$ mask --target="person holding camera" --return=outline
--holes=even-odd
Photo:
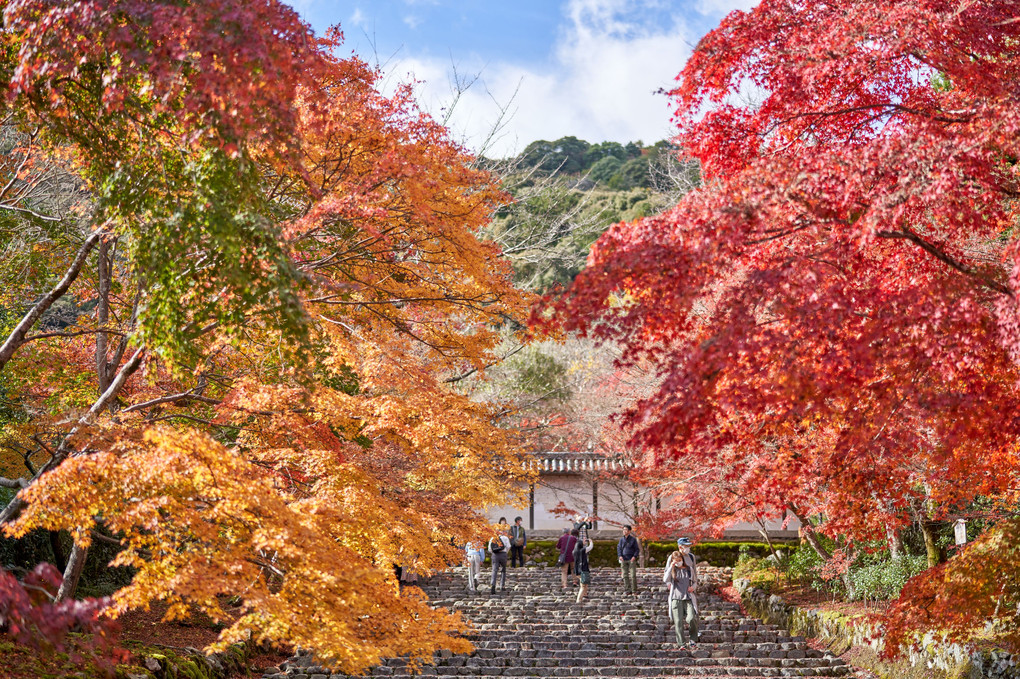
[[[589,515],[582,516],[578,515],[575,519],[573,530],[576,531],[577,543],[575,547],[574,560],[575,564],[574,568],[575,574],[579,574],[578,566],[582,558],[580,553],[589,541],[588,531],[592,530],[593,526],[592,517]]]
[[[575,571],[578,577],[579,587],[576,603],[580,604],[584,598],[588,591],[591,580],[591,576],[588,555],[592,550],[594,546],[592,539],[587,539],[583,542],[579,542],[575,555]],[[572,532],[580,532],[578,529]]]

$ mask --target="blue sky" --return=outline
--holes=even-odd
[[[415,81],[421,106],[438,118],[447,120],[453,134],[477,151],[496,156],[514,154],[533,140],[573,135],[593,143],[608,140],[653,142],[670,136],[669,109],[665,98],[654,91],[669,86],[698,40],[731,10],[749,8],[755,0],[293,0],[298,11],[320,32],[339,22],[346,36],[345,48],[384,69],[384,87],[391,88],[402,82]]]

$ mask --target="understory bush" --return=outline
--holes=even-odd
[[[859,566],[850,566],[848,578],[852,586],[852,591],[847,599],[868,601],[892,599],[898,597],[907,580],[924,570],[927,565],[925,556],[904,555],[897,558]]]
[[[821,577],[821,568],[824,562],[814,549],[807,545],[803,545],[791,552],[788,559],[784,560],[782,567],[787,578],[803,586],[807,586],[816,591],[828,591],[829,583]]]
[[[797,584],[844,598],[848,600],[864,600],[870,602],[898,597],[907,581],[925,569],[927,564],[924,556],[905,555],[897,559],[890,559],[887,552],[860,552],[850,566],[845,577],[825,579],[822,575],[823,560],[807,543],[795,550],[783,553],[778,561],[771,557],[762,559],[743,552],[733,571],[733,578],[745,578],[754,586],[771,592],[777,580],[784,580],[790,584]],[[832,545],[823,545],[830,550]]]
[[[775,558],[770,556],[761,558],[753,556],[748,551],[742,551],[733,572],[733,579],[746,579],[752,586],[767,592],[771,593],[777,581],[783,574],[780,567]]]
[[[692,551],[698,559],[699,563],[731,567],[737,565],[740,555],[745,554],[750,557],[761,558],[770,554],[769,547],[765,543],[753,542],[704,541],[695,544]],[[536,565],[555,566],[558,553],[553,540],[530,540],[525,551],[526,559]],[[617,540],[596,540],[593,550],[589,555],[589,561],[592,567],[613,567],[618,566],[616,551]],[[675,542],[652,542],[647,544],[648,556],[647,567],[664,567],[669,555],[677,549]],[[798,549],[795,544],[774,543],[773,548],[781,554]]]

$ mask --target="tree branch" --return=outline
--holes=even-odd
[[[56,450],[52,452],[50,459],[42,465],[33,477],[32,483],[48,471],[59,465],[68,455],[70,451],[70,440],[82,427],[88,424],[108,405],[121,389],[128,378],[132,374],[139,368],[146,349],[140,347],[120,370],[107,389],[97,400],[89,410],[62,439]],[[16,520],[24,509],[25,503],[19,492],[0,513],[0,525]]]
[[[517,353],[524,348],[524,344],[518,346],[511,351],[505,354],[498,360],[487,364],[483,367],[487,368],[495,366]],[[443,381],[446,383],[455,383],[464,379],[477,372],[479,368],[473,368],[458,375],[448,378]]]
[[[54,288],[41,299],[36,304],[25,316],[12,331],[0,349],[0,371],[9,362],[15,351],[23,345],[28,331],[37,321],[42,314],[58,299],[63,295],[78,276],[86,261],[89,254],[106,232],[100,230],[92,233],[85,241],[64,276]]]
[[[43,333],[38,333],[25,337],[23,345],[36,340],[41,339],[55,337],[73,337],[91,334],[106,334],[127,337],[125,333],[117,331],[104,329],[86,329],[88,330],[66,331],[58,331]]]
[[[172,403],[183,400],[195,400],[214,405],[221,404],[221,400],[211,398],[200,395],[193,390],[158,398],[146,402],[135,404],[119,412],[126,413],[153,407],[167,403]]]
[[[976,279],[986,287],[992,290],[1012,298],[1013,294],[1009,287],[989,278],[973,268],[958,261],[931,243],[909,230],[901,231],[881,231],[876,233],[877,237],[892,239],[903,239],[914,243],[940,261],[963,274]]]
[[[27,488],[29,484],[29,480],[24,478],[10,479],[0,476],[0,487],[19,489]]]

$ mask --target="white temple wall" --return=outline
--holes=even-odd
[[[656,502],[648,489],[625,480],[613,481],[600,480],[595,500],[592,476],[584,473],[547,473],[540,476],[534,487],[532,504],[523,508],[508,506],[494,507],[485,513],[492,524],[504,516],[511,525],[515,516],[521,516],[526,529],[548,537],[561,534],[563,528],[571,525],[571,518],[554,514],[553,510],[562,504],[571,510],[593,512],[602,519],[596,527],[599,537],[607,537],[620,533],[620,526],[630,522],[628,516],[635,516],[635,502],[639,511],[657,511]],[[723,537],[727,539],[761,539],[757,524],[736,523],[726,530]],[[770,536],[780,538],[797,537],[800,524],[793,517],[784,528],[780,519],[766,522]],[[670,499],[664,498],[659,501],[661,508],[671,505]]]

